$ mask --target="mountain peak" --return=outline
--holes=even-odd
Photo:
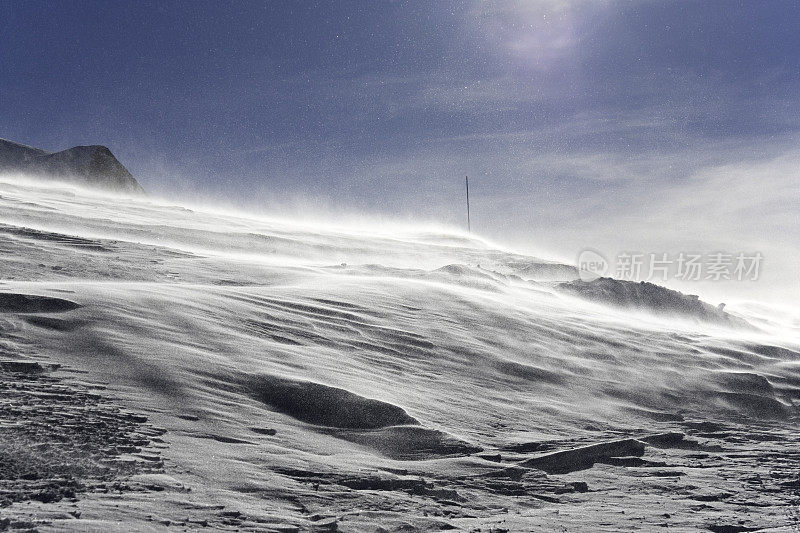
[[[126,168],[113,154],[108,147],[100,145],[77,146],[58,152],[51,152],[0,138],[0,174],[9,174],[14,173],[32,176],[40,179],[47,178],[67,181],[102,189],[125,193],[144,194],[144,190]]]

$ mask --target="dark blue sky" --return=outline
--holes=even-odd
[[[752,169],[739,186],[722,187],[750,199],[756,228],[729,238],[752,241],[794,220],[764,222],[764,214],[796,207],[797,196],[786,197],[785,184],[769,165],[792,169],[800,125],[800,7],[793,1],[512,1],[142,2],[0,0],[0,136],[51,150],[92,143],[107,144],[148,190],[164,194],[196,194],[207,199],[260,206],[304,206],[460,223],[462,175],[473,176],[475,226],[489,236],[568,250],[600,235],[592,233],[599,224],[625,244],[645,246],[648,238],[631,229],[645,225],[657,209],[663,218],[666,207],[652,202],[678,197],[706,198],[709,203],[693,212],[719,211],[727,217],[738,196],[721,203],[709,180],[720,169]],[[687,243],[706,230],[697,219],[691,228],[674,229],[669,242]],[[742,227],[740,213],[715,235]],[[781,196],[760,195],[780,188]]]

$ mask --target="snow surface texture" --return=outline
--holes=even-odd
[[[47,180],[57,179],[62,180],[70,180],[84,185],[117,192],[137,195],[144,194],[144,190],[130,173],[116,158],[107,147],[95,145],[89,146],[78,146],[55,153],[6,140],[0,138],[0,175],[22,174]]]
[[[148,531],[198,529],[261,531],[431,531],[445,529],[493,531],[606,531],[644,529],[736,531],[797,526],[798,432],[796,401],[800,396],[800,328],[796,317],[764,306],[728,306],[727,310],[755,327],[705,323],[677,311],[666,316],[588,302],[555,287],[576,277],[574,269],[503,250],[472,236],[430,228],[352,229],[187,208],[144,198],[109,198],[68,188],[36,185],[17,180],[0,183],[0,351],[0,388],[14,392],[0,399],[0,423],[16,429],[0,433],[3,468],[0,473],[0,527],[29,527],[44,530]]]

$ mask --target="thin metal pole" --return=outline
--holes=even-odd
[[[468,176],[465,176],[466,192],[466,201],[467,213],[468,231],[471,232],[470,210],[469,191],[469,185]]]

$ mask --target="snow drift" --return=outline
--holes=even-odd
[[[504,250],[473,236],[431,228],[401,227],[379,232],[192,208],[141,198],[100,198],[71,191],[0,182],[0,308],[4,350],[51,361],[82,373],[81,380],[106,384],[120,400],[165,429],[158,448],[170,478],[146,478],[171,494],[155,507],[133,494],[121,520],[146,520],[146,515],[186,508],[221,528],[237,516],[208,511],[213,501],[236,507],[253,523],[281,522],[312,529],[329,516],[348,516],[357,531],[410,520],[418,529],[435,528],[430,508],[464,527],[501,527],[497,505],[521,514],[518,529],[563,518],[518,498],[535,493],[537,503],[587,491],[583,479],[552,480],[541,471],[562,472],[552,461],[647,466],[658,461],[640,458],[644,435],[667,432],[721,434],[720,426],[794,428],[800,386],[798,332],[760,307],[757,331],[731,319],[691,323],[590,304],[563,294],[554,283],[568,282],[575,269]],[[709,312],[706,306],[658,288],[624,286],[609,297],[681,313]],[[607,516],[616,505],[602,501],[596,516],[576,511],[576,522],[596,531],[605,518],[620,528],[623,518]],[[709,454],[713,447],[681,440],[663,447]],[[85,509],[86,516],[117,516],[110,505]],[[609,281],[600,281],[589,293],[605,302]],[[652,519],[664,513],[663,496],[654,496]],[[461,515],[443,513],[454,500],[465,509]],[[683,526],[696,527],[699,514],[689,516]],[[540,460],[531,454],[556,454]]]

